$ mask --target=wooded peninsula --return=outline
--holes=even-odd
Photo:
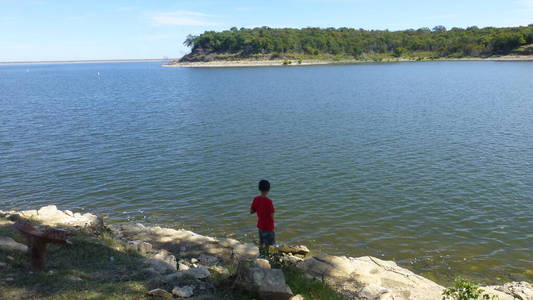
[[[492,27],[480,28],[474,26],[464,29],[455,27],[448,30],[443,26],[437,26],[432,29],[425,28],[396,31],[382,30],[370,30],[346,28],[306,28],[300,29],[259,27],[250,29],[234,27],[224,31],[207,31],[199,35],[189,35],[183,44],[191,48],[191,52],[180,59],[182,63],[199,62],[254,60],[258,61],[271,60],[296,60],[299,64],[303,60],[317,60],[340,61],[352,60],[371,61],[384,61],[397,59],[418,60],[448,58],[452,59],[469,58],[483,58],[508,55],[533,55],[533,24],[526,26],[499,28]]]

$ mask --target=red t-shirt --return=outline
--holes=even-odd
[[[256,212],[258,219],[257,224],[257,228],[267,231],[274,231],[274,222],[273,213],[276,211],[273,205],[272,200],[266,197],[258,196],[253,199],[251,206],[252,211]]]

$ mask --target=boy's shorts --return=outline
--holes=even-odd
[[[270,246],[275,244],[275,232],[273,231],[267,231],[259,229],[259,244],[261,245]]]

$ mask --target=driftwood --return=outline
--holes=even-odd
[[[32,270],[36,271],[44,269],[46,262],[47,247],[49,243],[52,243],[66,245],[70,242],[67,241],[67,232],[62,230],[52,229],[41,231],[35,228],[30,223],[21,220],[16,222],[14,226],[15,228],[26,236],[30,244],[32,261]]]

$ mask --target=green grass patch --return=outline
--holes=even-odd
[[[89,233],[79,232],[72,232],[69,239],[73,244],[69,247],[54,245],[49,245],[46,270],[39,272],[30,272],[30,256],[24,253],[0,250],[0,261],[8,264],[2,271],[3,275],[0,281],[0,298],[15,299],[29,298],[34,299],[145,299],[145,293],[151,286],[146,281],[145,275],[141,273],[143,265],[143,256],[138,253],[126,251],[122,245],[110,237],[108,232],[97,237]],[[26,239],[14,229],[12,225],[4,220],[0,224],[0,236],[10,236],[17,241],[26,244]]]
[[[300,293],[305,299],[328,300],[340,300],[344,298],[324,283],[318,280],[309,278],[304,275],[303,272],[294,267],[284,267],[283,270],[287,283],[295,295]]]

